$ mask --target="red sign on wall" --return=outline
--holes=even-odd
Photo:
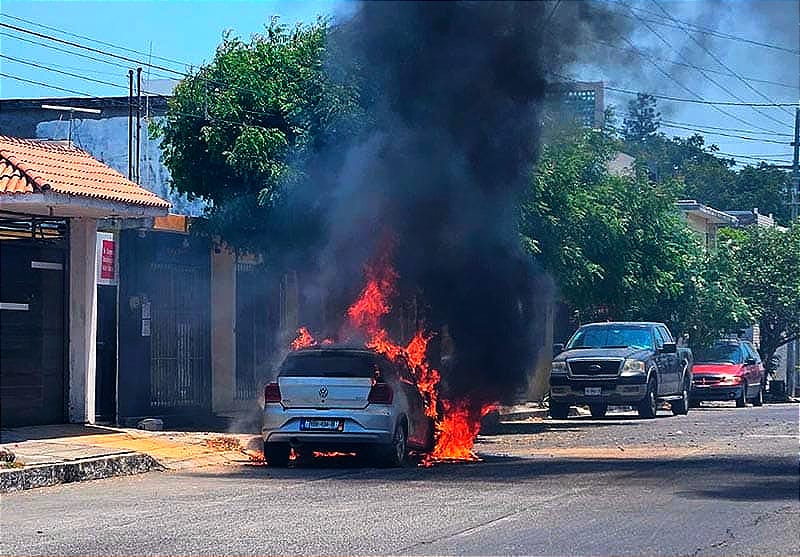
[[[104,240],[101,241],[100,278],[106,280],[113,280],[115,277],[115,242],[112,240]]]

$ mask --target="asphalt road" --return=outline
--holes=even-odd
[[[562,421],[544,421],[502,426],[496,435],[481,436],[478,448],[486,460],[478,463],[389,470],[360,467],[348,459],[318,461],[307,467],[281,470],[250,466],[204,469],[184,473],[164,472],[35,490],[2,496],[0,554],[166,555],[187,554],[263,554],[288,555],[401,554],[668,555],[800,555],[800,483],[798,472],[798,405],[779,405],[741,409],[723,405],[691,411],[688,416],[672,417],[665,411],[653,422],[616,414],[599,421],[580,417]]]

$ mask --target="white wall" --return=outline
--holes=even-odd
[[[96,337],[97,317],[96,248],[97,220],[88,218],[70,218],[69,241],[69,384],[68,418],[71,423],[95,423],[95,414]]]

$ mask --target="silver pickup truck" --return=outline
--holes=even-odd
[[[687,414],[689,409],[689,396],[692,384],[692,352],[687,348],[678,348],[672,335],[664,324],[647,322],[606,322],[582,325],[564,346],[555,345],[550,380],[550,414],[553,418],[566,419],[571,405],[588,405],[593,417],[603,417],[609,405],[623,405],[634,406],[642,418],[652,418],[656,416],[659,401],[669,401],[674,414]]]

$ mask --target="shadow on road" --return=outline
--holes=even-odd
[[[549,477],[563,476],[567,482],[571,476],[598,474],[616,474],[624,477],[618,480],[626,485],[637,486],[642,483],[649,484],[687,499],[714,499],[738,501],[751,500],[797,500],[800,487],[796,459],[790,458],[709,455],[700,457],[670,458],[604,458],[525,458],[498,456],[487,456],[484,461],[471,463],[438,463],[430,467],[411,467],[396,469],[379,469],[354,457],[320,458],[306,464],[282,469],[265,466],[243,466],[233,470],[191,472],[192,477],[246,479],[261,480],[265,479],[311,481],[318,480],[388,483],[419,482],[460,483],[519,483]]]

